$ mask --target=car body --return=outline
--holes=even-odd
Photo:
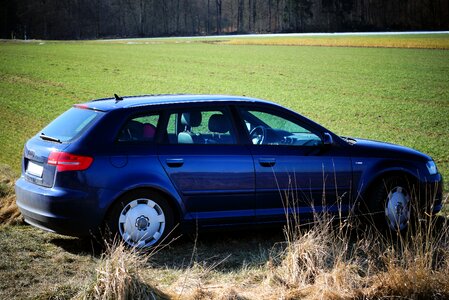
[[[271,102],[246,97],[215,95],[151,95],[141,96],[106,98],[75,105],[28,141],[24,147],[22,175],[16,183],[17,202],[26,222],[41,228],[68,235],[81,236],[91,234],[107,228],[118,234],[131,246],[144,247],[158,245],[178,223],[183,230],[284,223],[290,214],[298,215],[303,220],[312,219],[317,213],[328,212],[344,216],[352,212],[380,213],[382,217],[374,222],[384,223],[385,227],[405,229],[410,221],[412,193],[421,201],[430,198],[430,203],[421,208],[430,213],[438,212],[442,205],[442,178],[431,157],[412,149],[396,145],[367,140],[340,137],[318,124],[290,110]]]

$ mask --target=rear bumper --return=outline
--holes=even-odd
[[[67,189],[50,188],[42,187],[27,181],[22,177],[16,181],[15,187],[17,204],[26,222],[34,226],[50,231],[66,235],[77,236],[84,236],[97,232],[102,224],[103,216],[102,210],[99,207],[99,200],[97,195],[101,195],[101,191],[82,191]]]

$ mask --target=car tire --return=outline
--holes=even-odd
[[[388,230],[392,232],[399,233],[406,231],[412,220],[414,214],[413,211],[412,198],[413,185],[406,177],[400,176],[391,176],[381,179],[371,190],[368,205],[368,215],[367,219],[371,222],[374,227],[383,231]]]
[[[114,204],[106,220],[105,224],[112,238],[122,240],[128,247],[143,248],[155,247],[167,240],[167,236],[172,232],[174,221],[173,212],[171,207],[163,197],[156,193],[145,190],[139,190],[127,194]]]

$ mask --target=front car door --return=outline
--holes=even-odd
[[[256,179],[256,217],[259,222],[272,222],[285,221],[287,213],[294,214],[299,217],[312,218],[314,214],[323,212],[344,213],[350,208],[349,203],[352,177],[351,160],[335,145],[324,145],[324,133],[320,129],[314,128],[313,123],[286,110],[270,106],[270,108],[258,107],[241,107],[239,111],[250,140],[250,149],[254,160]]]
[[[255,188],[254,167],[252,158],[248,148],[244,145],[238,143],[238,139],[231,112],[226,106],[217,106],[207,107],[178,109],[168,113],[166,117],[166,135],[158,148],[159,158],[168,175],[182,197],[188,213],[187,220],[196,221],[202,226],[211,226],[223,224],[254,222],[255,214]]]

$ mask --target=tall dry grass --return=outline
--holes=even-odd
[[[379,257],[379,262],[375,274],[370,278],[370,289],[368,295],[372,297],[380,298],[384,295],[395,295],[406,298],[413,299],[449,299],[449,233],[448,220],[443,217],[430,217],[424,222],[417,221],[416,228],[409,229],[405,236],[401,235],[392,242],[387,244],[383,242],[382,248],[377,250]]]
[[[14,190],[15,174],[9,166],[5,165],[0,165],[0,225],[5,224],[16,224],[22,222],[22,218],[19,210],[16,204],[16,198],[15,200]]]
[[[286,241],[284,249],[274,259],[274,264],[268,277],[275,294],[284,299],[383,299],[387,297],[395,297],[403,299],[449,299],[449,230],[447,218],[437,216],[429,216],[417,219],[407,232],[388,234],[366,225],[356,224],[360,221],[349,218],[349,222],[336,222],[331,216],[324,214],[316,217],[316,226],[305,229],[297,225],[287,226],[285,231]]]
[[[148,259],[147,255],[143,253],[139,253],[136,249],[131,249],[125,246],[123,242],[114,242],[110,244],[106,244],[106,248],[98,264],[96,271],[96,277],[88,287],[82,293],[81,298],[88,299],[109,299],[113,300],[140,299],[166,299],[167,297],[159,290],[143,280],[142,273],[145,269],[145,265]]]

